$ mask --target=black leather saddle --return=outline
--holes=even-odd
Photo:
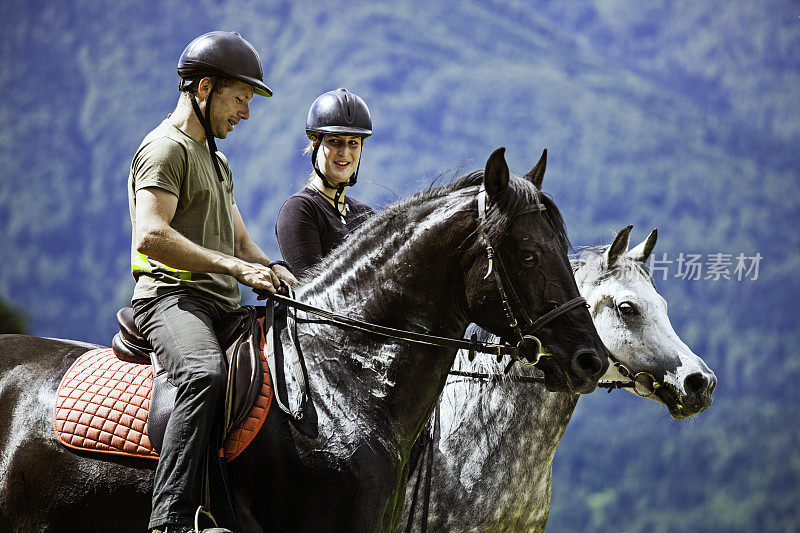
[[[263,342],[263,332],[258,320],[260,310],[252,306],[244,306],[230,316],[218,336],[225,355],[228,370],[223,424],[225,436],[245,418],[255,402],[263,383],[263,370],[260,353]],[[159,363],[150,344],[139,331],[134,322],[132,308],[126,307],[118,311],[116,316],[121,330],[113,337],[112,348],[117,357],[125,361],[140,364],[152,364],[154,379],[148,418],[148,437],[155,450],[160,453],[163,443],[165,428],[173,409],[177,390],[168,373]]]

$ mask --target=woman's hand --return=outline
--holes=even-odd
[[[280,264],[274,264],[271,268],[280,280],[284,281],[288,285],[292,287],[296,287],[298,285],[298,281],[294,275],[284,266]]]

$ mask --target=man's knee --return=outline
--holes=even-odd
[[[224,367],[221,365],[208,364],[190,369],[186,373],[187,382],[191,384],[191,387],[199,392],[207,393],[215,396],[220,395],[224,392],[227,377]]]

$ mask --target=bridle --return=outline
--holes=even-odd
[[[478,205],[479,231],[485,244],[489,265],[484,280],[493,273],[509,325],[518,339],[517,348],[527,342],[535,342],[537,346],[537,354],[533,363],[527,362],[518,357],[514,359],[528,365],[535,365],[541,357],[550,355],[542,349],[541,341],[531,334],[559,316],[581,305],[590,307],[584,297],[574,298],[533,321],[531,320],[513,289],[513,285],[509,283],[508,287],[524,321],[524,326],[520,327],[508,300],[502,277],[508,277],[499,255],[495,253],[484,230],[487,194],[482,185],[477,198]],[[653,394],[663,385],[648,371],[633,372],[611,354],[609,356],[613,365],[621,375],[630,381],[599,381],[597,387],[607,388],[609,393],[614,389],[633,388],[635,393],[645,398]],[[476,379],[488,380],[500,376],[486,373],[451,370],[450,375]],[[502,378],[513,382],[540,383],[544,381],[540,376],[513,375]],[[546,205],[537,202],[532,208],[518,214],[520,215],[534,211],[546,211]],[[505,368],[505,375],[509,371],[514,361]],[[475,357],[472,351],[469,356],[470,361]],[[495,261],[499,268],[492,268]]]
[[[518,352],[527,343],[536,343],[535,360],[527,362],[520,357],[515,357],[515,360],[527,365],[534,365],[538,363],[541,357],[552,355],[543,349],[541,341],[533,333],[560,316],[578,307],[589,307],[586,299],[579,296],[555,308],[536,319],[532,320],[515,291],[512,283],[507,283],[508,292],[502,278],[509,280],[507,270],[504,266],[499,254],[495,253],[484,228],[486,216],[488,195],[484,186],[480,187],[477,198],[478,220],[478,231],[485,245],[488,262],[488,268],[484,280],[493,274],[509,326],[513,330],[517,340]],[[538,201],[534,206],[517,214],[517,216],[532,212],[542,212],[546,210],[546,206]],[[510,305],[508,294],[510,294],[523,321],[521,326]],[[493,268],[496,262],[498,268]]]
[[[486,192],[482,187],[478,195],[478,224],[479,232],[485,244],[489,265],[485,279],[494,272],[496,284],[509,325],[517,337],[517,345],[479,341],[474,333],[470,339],[456,339],[431,335],[388,327],[341,315],[295,300],[291,289],[288,296],[275,293],[258,292],[259,295],[305,312],[319,316],[340,326],[414,343],[467,350],[472,357],[476,353],[492,354],[500,357],[507,355],[527,365],[535,365],[541,357],[552,355],[542,349],[542,342],[532,334],[560,316],[576,308],[588,305],[584,297],[577,297],[544,314],[535,320],[531,319],[510,283],[504,283],[500,270],[505,271],[500,258],[491,245],[484,229],[486,209]],[[536,344],[536,358],[532,361],[527,361],[520,355],[526,344],[531,342]],[[524,323],[520,326],[508,297],[509,292]],[[545,205],[538,202],[530,211],[545,211]],[[495,262],[499,269],[492,268]]]
[[[483,185],[477,195],[478,211],[478,232],[485,245],[488,262],[488,270],[484,279],[494,274],[496,285],[509,326],[517,338],[516,345],[478,341],[475,333],[468,339],[457,339],[426,334],[393,328],[334,313],[296,300],[292,289],[286,286],[288,296],[276,293],[267,293],[263,291],[255,291],[261,296],[295,309],[288,314],[288,325],[290,332],[296,329],[296,310],[319,316],[339,326],[419,344],[467,350],[472,359],[477,352],[495,355],[499,359],[506,355],[511,356],[513,362],[518,361],[526,365],[536,365],[542,357],[553,355],[544,350],[541,341],[533,334],[538,330],[565,313],[582,306],[589,307],[584,297],[576,297],[532,321],[508,278],[500,256],[496,254],[485,231],[487,195]],[[530,344],[535,344],[535,357],[531,360],[522,357],[523,350]],[[302,418],[302,407],[305,402],[301,401],[300,408],[290,411],[284,408],[287,413],[297,419]],[[306,396],[305,377],[301,371],[296,377],[300,383],[302,397]],[[519,214],[523,214],[531,211],[542,212],[547,208],[543,203],[536,203],[532,208]],[[523,320],[522,326],[517,319],[518,314]],[[514,306],[509,300],[509,293]]]

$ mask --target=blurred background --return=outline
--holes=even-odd
[[[621,392],[593,394],[581,400],[556,456],[549,531],[795,531],[800,529],[800,335],[797,304],[800,291],[800,3],[794,1],[457,1],[447,2],[174,1],[136,0],[51,2],[3,0],[0,13],[0,328],[109,345],[116,328],[114,312],[128,303],[132,290],[126,183],[131,159],[142,138],[174,108],[178,98],[176,61],[186,44],[199,34],[216,29],[240,32],[260,52],[266,81],[276,96],[252,102],[250,119],[219,145],[233,166],[237,201],[253,238],[272,256],[278,256],[273,224],[282,201],[305,184],[309,171],[304,124],[309,105],[320,93],[344,86],[364,98],[372,111],[375,132],[365,145],[358,186],[348,193],[378,208],[429,186],[440,174],[447,178],[482,167],[492,150],[505,145],[510,169],[521,176],[548,147],[548,170],[544,185],[562,210],[574,247],[609,243],[620,228],[634,223],[632,242],[639,243],[653,227],[659,228],[657,286],[669,303],[676,332],[718,375],[713,407],[686,422],[674,422],[662,406]],[[680,256],[696,255],[703,271],[688,275],[678,262]],[[748,270],[735,270],[741,255]]]

